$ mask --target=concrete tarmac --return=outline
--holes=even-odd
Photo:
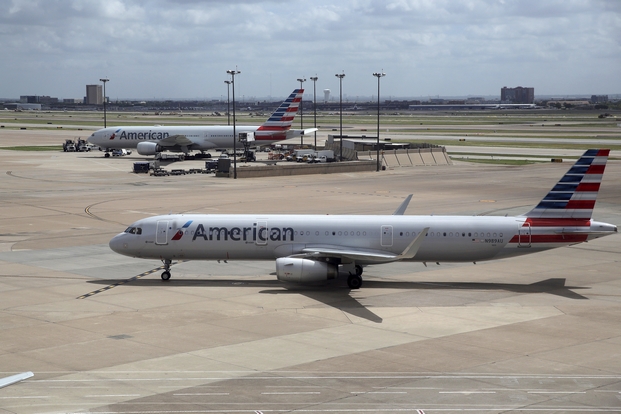
[[[0,377],[32,370],[34,377],[0,390],[0,413],[264,413],[303,412],[308,413],[499,412],[576,413],[621,411],[621,234],[585,244],[507,260],[473,264],[440,264],[396,263],[365,268],[363,289],[350,291],[342,278],[321,286],[284,285],[276,280],[274,262],[185,262],[174,265],[170,282],[160,281],[160,262],[117,256],[107,246],[108,240],[138,218],[171,212],[240,213],[391,214],[409,193],[415,194],[406,214],[521,214],[533,207],[568,169],[571,162],[513,166],[482,165],[457,162],[452,166],[408,167],[380,172],[235,180],[203,175],[156,177],[131,173],[132,163],[144,157],[103,158],[101,153],[28,152],[0,150]],[[607,166],[594,214],[595,219],[621,225],[621,161],[611,160]],[[41,135],[1,131],[22,145],[41,141]],[[187,161],[180,168],[195,168]]]

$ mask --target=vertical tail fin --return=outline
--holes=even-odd
[[[527,218],[540,219],[590,220],[595,203],[610,150],[606,149],[589,149],[580,158],[541,201],[536,207],[526,214]]]
[[[255,132],[255,140],[260,141],[271,141],[284,140],[287,136],[287,132],[291,127],[301,101],[304,89],[295,89],[289,96],[269,118]]]

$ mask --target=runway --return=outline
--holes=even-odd
[[[458,162],[451,166],[399,168],[380,172],[231,180],[202,175],[155,177],[130,173],[133,162],[143,157],[104,158],[98,153],[21,152],[0,150],[0,377],[32,370],[34,377],[0,390],[0,413],[334,413],[400,413],[505,412],[544,413],[618,412],[621,408],[621,235],[615,235],[585,244],[502,261],[472,264],[433,264],[397,263],[366,268],[363,289],[350,291],[343,279],[316,286],[284,285],[276,280],[274,262],[184,262],[173,265],[173,278],[167,283],[160,281],[160,263],[116,255],[106,246],[109,239],[139,217],[172,212],[249,213],[391,214],[409,193],[415,194],[406,214],[520,214],[535,205],[567,170],[569,162],[516,166],[479,165]],[[594,212],[595,219],[621,225],[621,161],[610,160]]]

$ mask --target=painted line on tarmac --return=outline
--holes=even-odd
[[[138,275],[133,277],[107,286],[80,296],[75,299],[85,299],[91,297],[95,295],[109,290],[115,287],[123,285],[141,278],[156,272],[160,270],[164,269],[164,265],[159,267],[151,270]]]

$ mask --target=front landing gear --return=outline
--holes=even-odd
[[[164,264],[164,271],[161,275],[161,279],[164,281],[168,281],[171,277],[170,269],[172,261],[169,259],[166,259],[162,260]]]

